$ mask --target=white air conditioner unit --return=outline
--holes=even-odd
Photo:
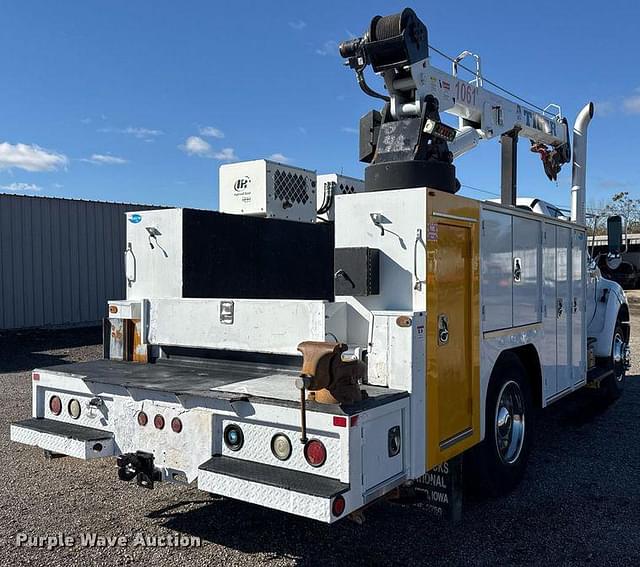
[[[318,216],[326,220],[334,221],[335,199],[337,196],[365,192],[364,180],[348,177],[340,174],[332,173],[330,174],[322,174],[317,176],[317,206]]]
[[[219,171],[219,210],[224,213],[258,216],[306,222],[316,222],[316,172],[267,160],[255,160],[222,165]]]

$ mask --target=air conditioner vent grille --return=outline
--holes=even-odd
[[[355,188],[353,185],[349,185],[344,183],[339,184],[340,193],[343,194],[351,194],[355,193]]]
[[[308,180],[306,176],[276,169],[273,176],[274,184],[274,198],[284,203],[295,204],[306,204],[309,200]]]

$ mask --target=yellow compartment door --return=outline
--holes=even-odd
[[[458,454],[479,440],[479,280],[478,237],[479,210],[476,203],[467,199],[437,192],[429,192],[429,220],[427,248],[428,261],[427,324],[427,463],[430,468]]]

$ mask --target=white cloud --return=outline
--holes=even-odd
[[[130,126],[125,128],[113,128],[111,127],[101,128],[97,131],[105,133],[116,133],[130,135],[140,139],[149,140],[164,134],[162,130],[139,127],[134,127]]]
[[[359,130],[357,128],[349,127],[342,127],[341,130],[343,132],[351,134],[355,134],[359,133]]]
[[[295,20],[297,21],[291,21],[290,20],[289,25],[292,29],[300,31],[304,29],[307,25],[308,24],[304,21],[300,20]]]
[[[189,155],[219,160],[222,161],[234,161],[238,159],[233,148],[224,148],[219,151],[215,151],[207,141],[198,136],[191,136],[186,139],[185,143],[177,147]]]
[[[633,89],[633,93],[626,96],[615,96],[608,99],[602,100],[595,103],[595,112],[596,116],[607,117],[621,112],[633,115],[640,114],[640,87]]]
[[[270,155],[267,159],[286,164],[290,163],[294,160],[293,159],[281,153],[275,153]]]
[[[640,114],[640,95],[633,95],[623,99],[622,103],[624,111],[629,114]]]
[[[194,155],[202,157],[210,157],[211,151],[212,153],[212,148],[210,144],[202,138],[198,136],[191,136],[186,139],[185,143],[179,146],[179,148],[189,155]]]
[[[63,188],[64,186],[63,184],[57,183],[53,183],[52,186],[53,187],[57,189]]]
[[[199,131],[201,136],[210,137],[221,139],[225,137],[224,133],[220,129],[210,126],[205,127],[201,127]]]
[[[329,40],[324,43],[321,47],[316,49],[316,54],[324,56],[331,55],[338,56],[338,45],[334,40]]]
[[[301,134],[306,135],[308,132],[306,128],[302,126],[300,126],[299,125],[298,130]]]
[[[595,109],[595,114],[604,117],[609,116],[615,112],[615,106],[613,102],[609,101],[603,101],[594,103]]]
[[[19,143],[14,145],[4,142],[0,144],[0,170],[5,169],[17,168],[32,172],[39,171],[49,171],[58,169],[67,165],[68,159],[65,155],[41,148],[38,146]]]
[[[107,154],[93,154],[90,158],[86,158],[81,160],[82,161],[96,164],[101,165],[120,165],[128,163],[128,160],[123,158]]]
[[[213,157],[218,160],[225,161],[236,161],[240,158],[237,157],[233,148],[224,148],[219,152],[214,153]]]
[[[1,185],[0,188],[2,190],[8,191],[19,192],[40,191],[41,187],[35,184],[19,182],[15,182],[8,185]]]

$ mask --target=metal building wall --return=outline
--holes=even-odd
[[[107,300],[125,298],[124,260],[126,211],[160,208],[140,205],[0,194],[0,329],[12,329],[53,326],[67,326],[97,323],[105,316]]]

